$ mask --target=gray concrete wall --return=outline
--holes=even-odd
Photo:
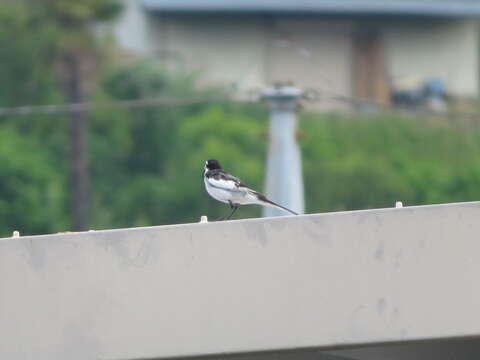
[[[480,202],[471,203],[334,213],[275,218],[52,235],[0,240],[0,358],[9,360],[122,359],[268,351],[297,348],[324,349],[379,343],[480,336],[480,323],[477,316],[480,299],[479,275],[480,271]]]

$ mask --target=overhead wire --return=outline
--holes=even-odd
[[[0,108],[0,116],[18,115],[46,114],[51,113],[67,113],[89,111],[97,109],[120,108],[139,108],[152,107],[166,105],[192,105],[196,104],[220,102],[231,101],[232,99],[228,97],[200,97],[196,98],[149,98],[107,102],[90,102],[47,105],[30,105],[15,107],[4,107]]]
[[[247,99],[234,96],[221,96],[182,98],[150,98],[105,102],[91,102],[44,105],[29,105],[14,107],[0,107],[0,117],[15,115],[50,114],[59,113],[67,113],[89,111],[100,109],[128,109],[143,108],[160,106],[191,105],[224,102],[241,102],[245,103],[259,101],[261,98],[259,90],[255,90],[256,97],[249,93]],[[322,89],[307,88],[305,91],[304,99],[309,102],[334,101],[341,102],[355,107],[362,106],[367,106],[373,108],[405,112],[411,115],[440,116],[451,118],[476,119],[480,119],[480,112],[474,111],[461,111],[457,110],[437,111],[421,107],[416,107],[387,103],[383,103],[342,94]]]

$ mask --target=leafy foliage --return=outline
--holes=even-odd
[[[45,233],[53,231],[59,228],[64,228],[68,220],[63,211],[62,204],[65,193],[63,188],[62,173],[55,168],[54,163],[50,161],[48,152],[43,150],[41,143],[31,138],[25,138],[12,127],[3,125],[0,130],[0,230],[3,235],[16,229],[20,229],[24,233]]]
[[[305,114],[302,126],[307,134],[302,142],[307,193],[307,204],[310,211],[325,211],[382,207],[392,207],[396,200],[401,200],[410,205],[474,200],[480,198],[480,189],[478,189],[480,165],[480,130],[477,124],[454,122],[440,118],[410,118],[398,115],[385,113],[371,116],[361,115],[349,116],[334,114],[323,115],[313,114]]]
[[[2,64],[0,71],[0,105],[5,106],[18,106],[28,104],[39,104],[58,101],[58,93],[55,88],[54,69],[50,67],[45,67],[45,64],[51,63],[53,59],[51,51],[53,43],[53,36],[50,28],[46,27],[41,33],[34,37],[39,21],[37,14],[28,10],[28,3],[20,2],[8,2],[0,7],[0,57]]]

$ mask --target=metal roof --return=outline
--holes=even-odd
[[[419,16],[458,17],[480,17],[480,0],[359,0],[298,0],[294,1],[286,0],[161,0],[143,0],[144,7],[151,11],[183,13],[210,13],[214,12],[235,13],[297,13],[328,14],[351,14],[374,15],[396,15]]]

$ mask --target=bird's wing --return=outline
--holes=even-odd
[[[207,182],[212,186],[216,188],[227,190],[237,190],[242,185],[239,179],[227,173],[221,172],[216,172],[207,176]]]
[[[221,176],[224,180],[233,182],[235,183],[237,187],[243,186],[245,187],[244,183],[243,185],[240,179],[228,173],[222,173]]]

